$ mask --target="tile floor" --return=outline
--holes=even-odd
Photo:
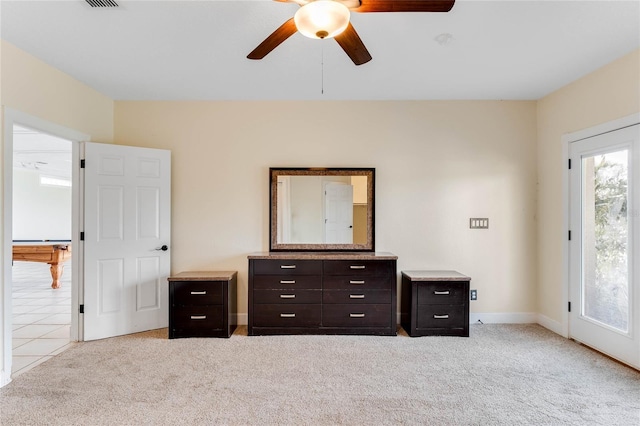
[[[12,293],[13,315],[13,351],[12,378],[28,370],[62,352],[73,344],[70,340],[71,302],[71,262],[66,262],[61,280],[62,286],[58,289],[51,289],[51,277],[48,264],[32,262],[21,262],[15,261],[12,268],[13,280]]]

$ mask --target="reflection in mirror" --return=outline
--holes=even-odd
[[[279,169],[271,168],[271,250],[358,250],[362,251],[373,250],[374,169]]]

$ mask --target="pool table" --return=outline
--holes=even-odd
[[[70,242],[60,241],[13,241],[13,261],[26,261],[46,263],[50,265],[50,270],[53,281],[51,287],[55,289],[60,288],[60,278],[62,275],[64,262],[71,258],[71,246]]]

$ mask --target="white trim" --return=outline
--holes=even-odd
[[[636,113],[608,122],[604,123],[588,128],[566,134],[562,138],[563,141],[568,141],[569,143],[617,130],[640,123],[640,113]]]
[[[73,141],[72,158],[74,165],[72,175],[73,186],[72,195],[72,244],[77,261],[72,262],[72,308],[78,306],[78,295],[81,288],[80,263],[78,256],[82,251],[79,245],[78,221],[80,217],[79,208],[79,175],[76,169],[79,167],[79,157],[78,142],[90,140],[91,136],[10,108],[4,107],[2,113],[4,137],[3,144],[3,153],[4,159],[2,165],[4,169],[3,178],[3,219],[1,236],[2,240],[2,255],[0,262],[2,277],[0,284],[0,300],[2,349],[0,353],[1,368],[0,377],[0,387],[5,385],[11,381],[12,351],[12,278],[11,270],[12,258],[12,219],[13,153],[13,124],[23,125],[54,136]],[[79,314],[71,316],[71,340],[77,340],[81,338],[78,330]]]
[[[568,164],[569,162],[570,142],[562,142],[562,159],[563,169],[561,186],[562,192],[562,250],[562,278],[561,307],[561,331],[559,334],[566,338],[569,336],[569,314],[568,310],[569,296],[569,290],[568,286],[569,280],[569,246],[570,242],[568,237],[570,221],[570,204],[569,193],[570,171]]]
[[[569,265],[569,241],[567,236],[569,231],[570,221],[570,200],[569,185],[570,175],[568,167],[570,144],[577,141],[602,134],[614,131],[640,123],[640,113],[636,113],[611,121],[570,133],[564,134],[561,139],[564,171],[562,184],[563,234],[562,262],[563,266],[562,277],[562,305],[561,309],[562,315],[561,331],[560,335],[569,338],[569,316],[568,307],[570,286]]]
[[[516,312],[510,313],[478,313],[470,312],[469,319],[470,324],[477,324],[479,321],[484,324],[496,324],[500,323],[511,324],[533,324],[537,323],[538,315],[537,313],[520,313]]]
[[[542,326],[553,332],[562,336],[566,338],[568,337],[563,334],[563,324],[544,315],[538,313],[537,323]]]

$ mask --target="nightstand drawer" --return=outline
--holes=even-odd
[[[468,297],[465,284],[461,282],[450,282],[445,281],[441,282],[436,282],[422,283],[418,286],[417,293],[417,301],[418,305],[433,304],[443,305],[464,304]]]
[[[253,273],[256,275],[319,275],[322,271],[320,262],[309,260],[296,260],[277,259],[273,260],[253,260]]]
[[[219,305],[214,306],[192,307],[174,308],[172,312],[173,316],[172,329],[222,329],[224,326],[224,311],[223,306]]]
[[[223,283],[219,282],[193,281],[175,281],[170,284],[173,286],[173,302],[174,306],[189,306],[212,305],[219,305],[223,304]]]
[[[253,308],[254,320],[254,326],[259,327],[316,327],[320,326],[321,320],[321,304],[255,304]]]
[[[327,304],[323,306],[323,318],[322,322],[324,327],[388,327],[392,326],[389,304]]]
[[[353,291],[337,290],[323,290],[322,301],[323,303],[336,304],[386,304],[391,303],[392,296],[390,290],[366,290],[358,291],[358,289],[353,289]]]
[[[387,261],[345,260],[327,260],[323,262],[323,271],[325,276],[330,275],[345,275],[355,277],[386,276],[390,275],[393,271],[393,262]]]
[[[304,290],[292,289],[290,290],[253,290],[253,301],[257,304],[317,304],[321,303],[322,295],[322,290]]]
[[[416,328],[437,328],[464,327],[466,319],[466,307],[458,305],[432,305],[430,306],[424,306],[419,309],[417,313]]]

